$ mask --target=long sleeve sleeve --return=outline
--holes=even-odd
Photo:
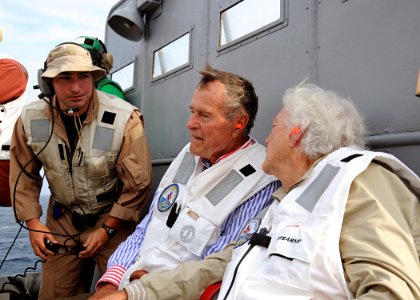
[[[135,110],[127,123],[124,134],[124,140],[117,163],[117,169],[118,175],[123,183],[123,188],[119,198],[113,205],[110,215],[119,219],[139,222],[140,211],[146,202],[151,187],[152,173],[151,160],[148,145],[141,120],[141,113]]]
[[[10,153],[10,175],[9,179],[12,205],[15,206],[17,217],[20,221],[24,221],[35,218],[39,218],[42,213],[42,209],[39,200],[42,184],[42,178],[40,174],[42,164],[37,158],[35,154],[27,144],[27,140],[23,125],[21,118],[19,118],[16,123],[14,129],[14,133],[12,137]]]
[[[348,282],[348,286],[357,299],[420,299],[420,267],[414,239],[419,237],[419,222],[420,206],[419,201],[395,174],[378,165],[373,163],[353,181],[346,207],[340,239],[340,249]]]
[[[133,299],[140,300],[144,299],[153,300],[173,300],[177,299],[181,300],[194,299],[198,299],[205,289],[205,288],[214,283],[222,280],[225,269],[231,258],[232,252],[235,244],[233,243],[226,246],[222,251],[210,255],[203,260],[199,261],[190,261],[182,264],[172,270],[156,272],[151,274],[146,274],[139,280],[134,281],[125,287],[129,299]]]
[[[134,232],[122,243],[119,246],[115,251],[109,258],[107,266],[107,270],[97,283],[96,287],[99,288],[102,284],[107,283],[111,283],[118,286],[126,270],[132,265],[136,258],[138,254],[143,241],[144,237],[147,227],[150,222],[153,212],[153,203],[149,211],[149,212],[137,226]]]

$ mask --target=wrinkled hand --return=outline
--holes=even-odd
[[[97,229],[91,232],[87,238],[83,245],[86,249],[80,252],[79,255],[80,258],[84,258],[93,257],[106,246],[109,240],[108,236],[106,232],[103,228],[97,228]]]
[[[27,227],[30,229],[29,234],[30,241],[35,254],[43,260],[48,260],[48,255],[52,256],[55,254],[47,249],[44,242],[46,238],[53,243],[57,243],[53,236],[49,233],[50,231],[48,227],[42,224],[38,217],[37,218],[26,221]],[[36,232],[38,231],[44,231],[42,232]]]
[[[148,273],[146,270],[137,270],[133,272],[130,277],[129,280],[131,283],[133,280],[137,280],[139,279],[144,275]]]
[[[104,285],[89,298],[88,300],[98,300],[103,299],[108,296],[110,296],[115,292],[117,292],[117,288],[115,285],[108,283]]]
[[[100,300],[127,300],[128,298],[128,296],[125,290],[120,290],[122,291],[118,291],[114,292],[107,296],[100,298]]]

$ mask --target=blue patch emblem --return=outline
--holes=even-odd
[[[238,236],[237,242],[235,247],[238,247],[242,245],[250,239],[253,233],[257,232],[260,226],[261,222],[261,218],[254,218],[256,219],[251,219],[243,228],[240,233],[239,238]]]
[[[157,202],[158,209],[160,212],[164,212],[171,208],[177,197],[178,196],[179,188],[177,184],[171,184],[165,188],[159,197],[158,201]]]

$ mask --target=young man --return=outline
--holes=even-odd
[[[42,282],[39,299],[56,299],[84,292],[82,279],[83,265],[89,258],[95,258],[101,272],[105,272],[107,259],[116,248],[133,230],[139,219],[139,213],[147,197],[151,181],[151,169],[150,156],[140,114],[137,108],[124,101],[116,101],[114,97],[94,89],[94,80],[104,75],[106,71],[92,64],[90,53],[79,45],[67,43],[56,46],[49,54],[42,75],[43,85],[50,88],[51,99],[37,100],[25,106],[21,116],[16,123],[12,139],[10,184],[18,221],[25,221],[30,231],[30,241],[36,255],[45,261],[42,267]],[[39,201],[42,179],[39,172],[43,167],[51,194],[45,225],[39,220],[42,213]]]

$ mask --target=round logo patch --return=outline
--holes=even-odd
[[[158,209],[161,213],[162,212],[166,211],[171,208],[177,197],[178,196],[179,188],[177,184],[171,184],[165,188],[159,197],[157,205],[158,205]]]
[[[194,227],[190,225],[186,225],[181,229],[180,236],[181,241],[182,241],[185,243],[189,243],[194,239],[195,235],[195,229]]]
[[[236,247],[240,246],[246,242],[250,239],[253,233],[257,232],[257,231],[259,228],[261,223],[261,219],[259,218],[255,218],[257,219],[251,219],[243,228],[237,240],[237,242]]]

